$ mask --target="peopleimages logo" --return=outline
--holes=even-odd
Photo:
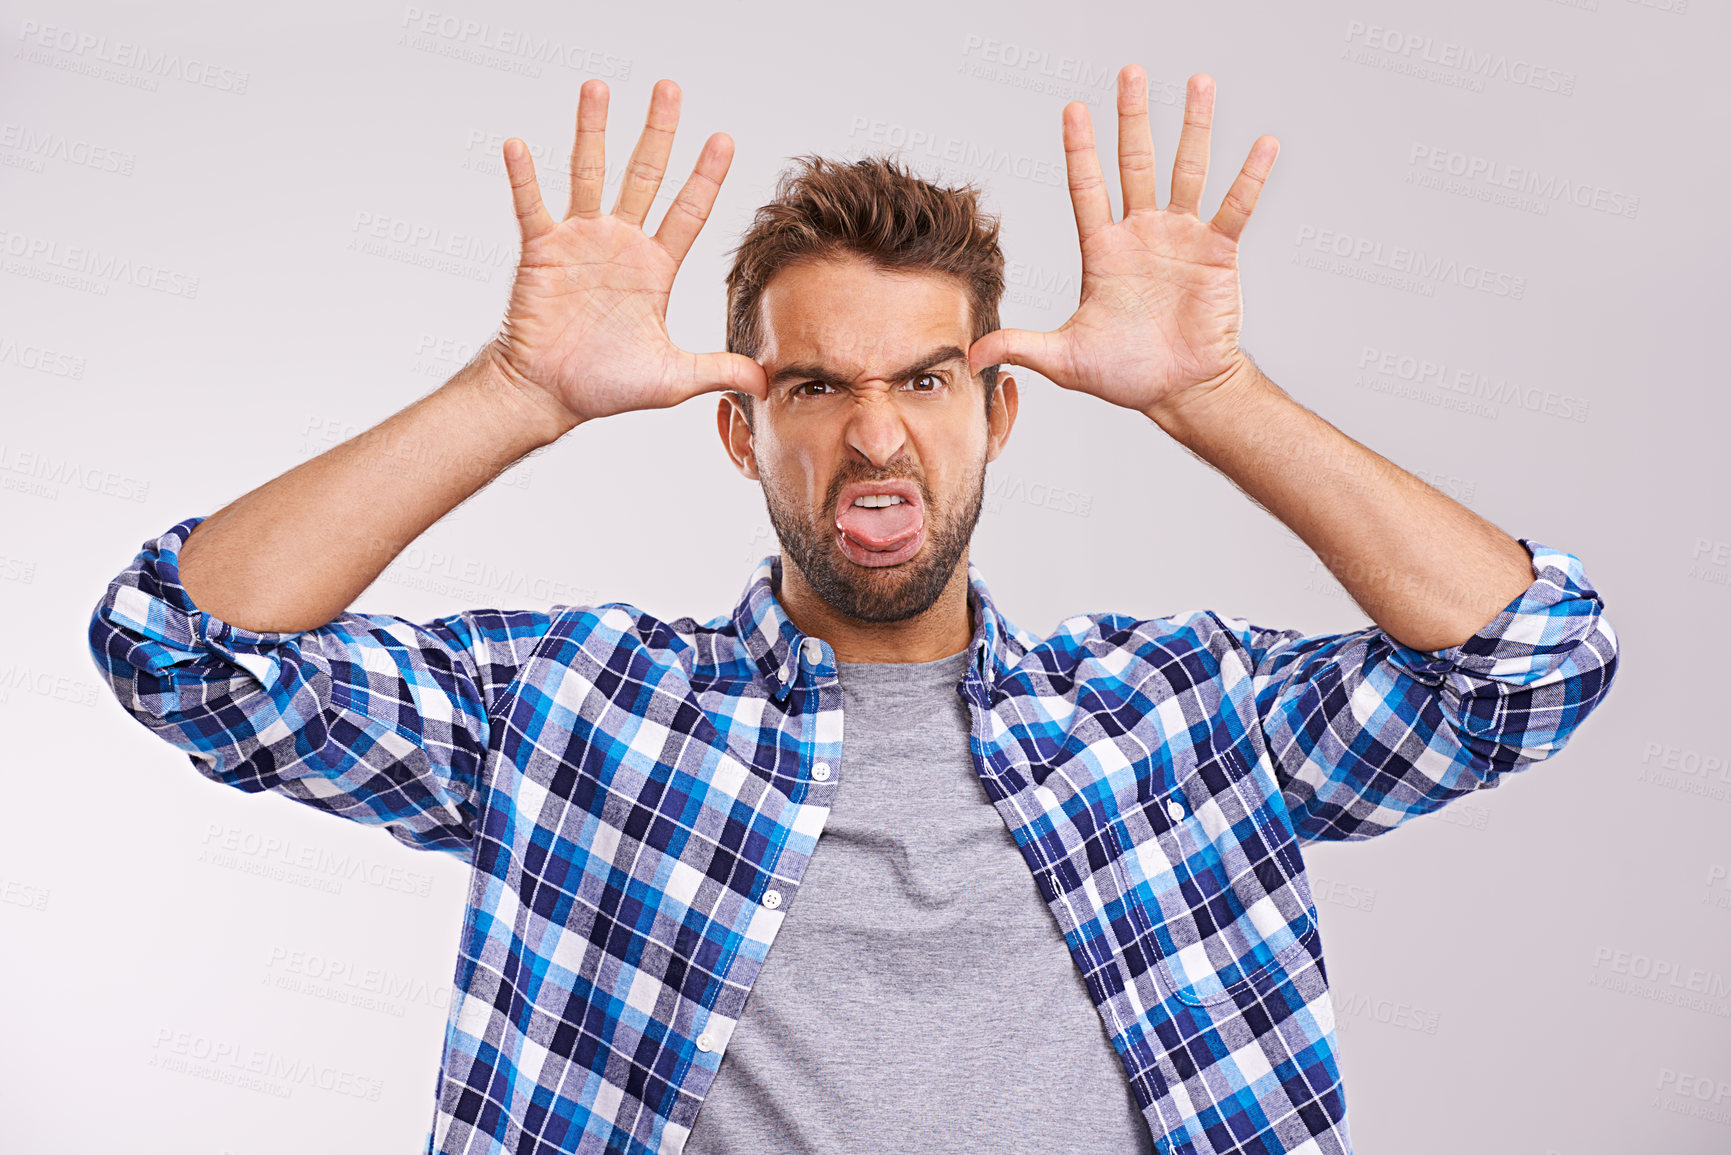
[[[1639,952],[1600,946],[1594,952],[1587,985],[1709,1016],[1731,1018],[1731,981],[1721,972]]]
[[[351,881],[385,890],[422,897],[430,896],[433,875],[345,853],[332,852],[322,847],[217,823],[208,823],[199,859],[215,865],[273,877],[333,893],[340,893],[342,883]]]
[[[929,129],[861,116],[851,118],[848,135],[852,138],[863,138],[868,144],[885,146],[911,156],[916,161],[927,159],[979,173],[1023,180],[1056,188],[1064,187],[1067,179],[1063,161],[991,147],[970,139]]]
[[[1356,20],[1348,20],[1346,35],[1349,49],[1356,47],[1367,53],[1378,53],[1408,66],[1415,74],[1429,79],[1418,66],[1427,66],[1479,82],[1496,80],[1562,95],[1573,95],[1577,76],[1573,72],[1546,66],[1501,52],[1481,49],[1460,43]],[[1357,63],[1376,64],[1378,60],[1349,57]]]
[[[313,1062],[273,1050],[165,1027],[157,1030],[147,1065],[153,1068],[234,1085],[283,1098],[291,1097],[295,1088],[305,1086],[375,1103],[382,1099],[383,1081],[329,1064]]]
[[[32,171],[42,171],[45,160],[55,160],[71,165],[127,176],[132,175],[136,161],[135,154],[51,130],[44,130],[11,122],[0,124],[0,148],[29,159]]]
[[[1057,80],[1075,82],[1087,88],[1105,89],[1112,84],[1116,69],[1077,57],[1054,53],[1043,47],[1030,47],[991,37],[969,34],[964,39],[963,55]]]
[[[1366,345],[1361,348],[1359,369],[1432,390],[1499,405],[1509,405],[1565,420],[1584,422],[1588,417],[1589,401],[1551,389],[1529,386],[1463,366],[1450,367],[1446,362],[1418,357]]]
[[[629,81],[632,59],[531,31],[444,12],[429,11],[413,5],[405,6],[400,23],[409,46],[428,51],[442,45],[452,48],[492,51],[505,59],[516,58],[517,63],[530,66],[526,74],[535,77],[542,75],[534,65],[553,64],[618,83]]]
[[[148,498],[149,482],[43,451],[20,450],[16,445],[0,442],[0,487],[11,489],[19,487],[8,483],[28,479],[44,484],[29,487],[27,491],[56,500],[60,492],[54,487],[62,485],[127,501],[142,502]]]
[[[1731,541],[1696,537],[1688,576],[1713,584],[1724,585],[1731,584]]]
[[[1636,776],[1637,780],[1668,789],[1717,801],[1731,801],[1731,757],[1724,753],[1705,752],[1656,741],[1645,742]]]
[[[44,51],[60,53],[77,66],[71,71],[86,71],[97,66],[132,70],[144,74],[136,79],[149,81],[152,90],[160,79],[167,78],[238,95],[246,94],[251,73],[217,65],[170,50],[156,50],[140,44],[63,26],[45,25],[33,20],[21,20],[17,40],[24,46],[19,55],[34,62],[62,68],[67,66],[52,58],[41,55]]]
[[[271,946],[265,967],[264,982],[274,988],[401,1018],[411,1003],[438,1011],[449,1010],[450,984],[403,975],[382,967],[361,965],[350,960],[279,946]]]
[[[108,285],[121,283],[188,299],[197,298],[200,282],[198,277],[160,265],[81,245],[68,245],[49,237],[0,229],[0,255],[15,259],[5,262],[4,272],[53,281],[55,272],[65,275],[67,286],[106,295]]]
[[[1650,1104],[1654,1109],[1721,1125],[1731,1125],[1731,1082],[1718,1077],[1660,1066],[1655,1093]]]
[[[1551,203],[1560,202],[1611,215],[1634,218],[1639,210],[1639,198],[1628,193],[1525,166],[1514,166],[1487,157],[1417,142],[1409,149],[1409,179],[1432,175],[1458,178],[1461,188],[1438,182],[1431,186],[1488,200],[1494,195],[1508,194],[1504,204],[1547,215]]]
[[[20,368],[53,376],[81,379],[85,375],[86,362],[84,357],[25,342],[0,334],[0,364],[9,364]]]
[[[1436,282],[1516,300],[1523,300],[1527,279],[1482,265],[1403,246],[1386,246],[1379,240],[1301,224],[1294,245],[1311,251],[1295,254],[1295,261],[1316,268],[1400,287],[1419,286],[1433,293]]]

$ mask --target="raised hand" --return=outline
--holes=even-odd
[[[1274,136],[1259,137],[1211,222],[1197,215],[1207,171],[1214,89],[1212,77],[1200,73],[1189,79],[1184,122],[1174,163],[1171,200],[1163,210],[1156,207],[1155,157],[1148,116],[1146,75],[1139,67],[1127,65],[1118,75],[1118,156],[1125,214],[1114,222],[1086,105],[1072,101],[1062,114],[1069,186],[1081,245],[1082,277],[1079,308],[1059,329],[1048,333],[1003,328],[983,336],[970,347],[970,373],[995,364],[1020,364],[1063,386],[1147,413],[1184,402],[1232,378],[1248,360],[1237,344],[1243,317],[1237,262],[1238,241],[1279,150]]]
[[[642,227],[663,178],[679,113],[682,92],[671,79],[655,83],[645,126],[624,176],[611,214],[601,212],[605,168],[603,148],[609,90],[603,81],[591,79],[581,86],[571,170],[571,199],[565,219],[556,222],[544,207],[527,147],[517,138],[505,141],[504,154],[523,242],[505,323],[489,352],[511,382],[556,402],[555,411],[567,425],[624,411],[668,407],[707,391],[738,390],[766,397],[767,383],[760,364],[745,356],[723,352],[695,354],[674,346],[664,324],[674,274],[708,216],[733,154],[732,139],[724,133],[712,134],[653,238]]]

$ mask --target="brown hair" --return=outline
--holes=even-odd
[[[974,340],[1000,327],[998,305],[1004,289],[1004,259],[998,240],[999,218],[980,209],[980,189],[972,184],[942,188],[914,174],[893,156],[869,156],[845,162],[806,153],[779,177],[773,199],[758,209],[749,228],[731,251],[735,255],[727,278],[727,351],[757,358],[764,340],[759,307],[764,289],[779,271],[800,260],[859,255],[883,270],[919,270],[949,275],[966,286]],[[988,413],[996,390],[998,371],[995,366],[982,370]],[[735,391],[750,421],[754,397]]]

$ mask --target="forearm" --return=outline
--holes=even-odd
[[[409,543],[527,453],[558,438],[577,422],[561,419],[548,402],[504,376],[485,353],[434,392],[368,430],[247,493],[200,522],[181,551],[181,581],[198,608],[234,625],[260,632],[314,629],[338,617]]]
[[[1306,542],[1377,625],[1402,644],[1424,651],[1460,645],[1534,581],[1531,560],[1517,540],[1348,436],[1286,394],[1247,359],[1231,378],[1175,408],[1153,408],[1145,414],[1193,453],[1216,468]]]

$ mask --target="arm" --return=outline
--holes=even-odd
[[[474,610],[423,623],[344,610],[414,538],[521,456],[589,420],[620,411],[668,406],[710,389],[765,391],[761,367],[743,355],[686,353],[670,344],[662,319],[672,278],[713,203],[731,152],[725,135],[713,136],[655,238],[641,229],[670,151],[679,93],[670,80],[657,83],[647,124],[612,215],[601,214],[606,85],[590,80],[580,100],[571,212],[556,223],[543,207],[526,149],[514,138],[504,146],[524,246],[501,336],[441,388],[383,423],[241,497],[207,518],[189,518],[150,542],[108,589],[91,617],[88,642],[97,664],[123,706],[214,780],[249,791],[271,790],[356,821],[383,825],[408,845],[468,854],[495,710],[552,620],[545,613]]]
[[[550,623],[548,614],[477,610],[426,622],[343,612],[403,547],[523,453],[558,436],[559,424],[500,374],[488,352],[435,392],[386,421],[232,502],[210,517],[191,517],[149,542],[109,587],[89,622],[89,643],[99,670],[123,706],[147,728],[186,753],[203,776],[247,792],[270,791],[354,821],[383,827],[405,845],[468,857],[474,834],[482,760],[489,744],[491,710]]]
[[[1608,693],[1618,667],[1618,639],[1578,557],[1523,538],[1516,542],[1535,577],[1463,643],[1433,650],[1408,648],[1379,626],[1325,636],[1254,626],[1240,619],[1222,619],[1241,644],[1266,745],[1295,831],[1301,840],[1355,840],[1376,836],[1557,753]]]
[[[195,516],[147,542],[132,564],[110,583],[89,622],[89,644],[99,671],[127,711],[161,738],[186,753],[197,770],[211,780],[249,792],[269,791],[354,821],[383,827],[411,848],[447,851],[467,860],[475,831],[482,764],[491,738],[493,709],[550,626],[548,613],[476,609],[418,624],[388,615],[342,614],[313,630],[258,631],[231,624],[194,604],[180,577],[184,544],[204,521]]]
[[[1506,534],[1334,428],[1269,382],[1238,345],[1243,309],[1237,269],[1237,245],[1278,152],[1273,137],[1259,137],[1211,221],[1197,215],[1207,168],[1214,83],[1203,73],[1191,78],[1167,207],[1157,208],[1145,81],[1139,68],[1127,67],[1118,75],[1119,163],[1125,213],[1113,221],[1085,104],[1066,105],[1063,128],[1070,187],[1083,257],[1082,295],[1076,313],[1054,333],[1004,329],[985,335],[970,350],[970,372],[1005,360],[1027,365],[1059,384],[1140,412],[1230,479],[1306,541],[1378,625],[1351,633],[1311,636],[1221,618],[1237,640],[1280,787],[1302,838],[1366,838],[1555,752],[1608,691],[1617,665],[1617,639],[1577,558]]]
[[[323,626],[359,596],[409,544],[525,454],[553,442],[574,425],[511,381],[490,345],[446,383],[406,409],[200,519],[177,556],[181,580],[198,609],[248,629],[296,632]]]
[[[1118,149],[1124,216],[1114,222],[1085,104],[1066,105],[1063,126],[1068,175],[1083,260],[1081,300],[1075,314],[1053,333],[1001,329],[982,336],[969,351],[970,373],[1004,360],[1029,366],[1065,388],[1086,392],[1149,417],[1197,456],[1219,469],[1308,543],[1374,621],[1401,643],[1422,650],[1444,648],[1466,641],[1536,578],[1518,541],[1346,435],[1283,393],[1239,346],[1243,309],[1237,265],[1238,244],[1279,150],[1274,137],[1258,137],[1213,219],[1204,223],[1198,212],[1208,167],[1214,81],[1204,73],[1190,78],[1167,207],[1158,208],[1145,75],[1128,65],[1118,76]]]
[[[376,426],[243,495],[197,523],[179,552],[178,567],[189,597],[200,609],[234,625],[262,631],[308,631],[329,622],[372,584],[397,555],[431,526],[526,454],[552,442],[576,424],[512,382],[491,345],[440,388]]]
[[[440,389],[390,419],[232,502],[197,525],[183,550],[181,580],[201,609],[254,629],[305,630],[324,624],[350,603],[420,534],[525,454],[554,441],[587,420],[629,410],[666,407],[710,390],[766,391],[760,365],[733,353],[691,354],[671,345],[664,324],[666,301],[677,269],[706,219],[731,159],[731,142],[723,133],[713,135],[655,237],[640,227],[662,180],[681,99],[672,81],[656,83],[647,122],[612,214],[601,214],[607,89],[595,79],[581,88],[569,214],[556,223],[542,202],[527,149],[513,137],[503,145],[523,247],[501,335]]]
[[[1441,650],[1468,640],[1536,579],[1530,557],[1517,540],[1345,434],[1291,398],[1246,358],[1207,390],[1150,406],[1147,415],[1190,451],[1216,468],[1309,545],[1367,614],[1395,640],[1416,650]]]

